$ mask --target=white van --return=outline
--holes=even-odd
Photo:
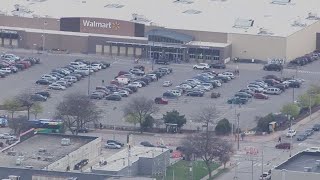
[[[122,76],[117,77],[116,79],[119,83],[127,85],[130,81],[130,79],[126,77]]]
[[[270,87],[272,88],[268,88],[265,92],[267,94],[269,94],[278,95],[282,93],[282,91],[278,88]]]

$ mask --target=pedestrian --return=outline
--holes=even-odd
[[[243,142],[245,135],[244,133],[241,133],[241,138]]]
[[[278,138],[278,143],[281,143],[281,137]]]
[[[99,124],[101,130],[103,127],[102,123]]]

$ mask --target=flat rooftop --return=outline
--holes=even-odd
[[[318,152],[302,152],[294,156],[288,160],[277,167],[274,169],[282,170],[284,169],[290,171],[303,172],[305,171],[305,167],[309,167],[311,172],[318,173],[320,173],[320,167],[317,166],[316,161],[316,160],[320,160],[320,153]]]
[[[96,17],[131,21],[136,17],[138,22],[150,25],[155,25],[165,27],[171,29],[183,29],[201,31],[249,34],[259,35],[260,28],[266,29],[271,36],[277,36],[286,37],[318,21],[320,13],[320,0],[115,0],[108,0],[104,1],[98,0],[1,0],[0,14],[30,17],[50,17],[54,18],[69,17]],[[253,23],[252,27],[246,28],[237,27],[238,25],[243,26],[249,25],[252,20]],[[295,21],[305,26],[292,26]],[[315,18],[305,19],[310,15]],[[19,6],[19,11],[15,10]]]
[[[119,171],[124,168],[128,166],[128,149],[126,148],[121,151],[103,160],[107,161],[107,165],[103,165],[101,166],[98,164],[94,165],[93,168],[94,170],[111,171]],[[139,160],[140,157],[148,158],[152,158],[156,157],[164,152],[169,151],[168,149],[159,148],[155,147],[146,147],[132,146],[130,154],[131,154],[130,159],[131,164]]]
[[[68,136],[48,134],[49,135],[43,134],[36,134],[30,138],[20,143],[5,151],[0,154],[0,166],[7,167],[24,167],[31,166],[35,169],[42,169],[45,167],[77,149],[93,140],[93,137],[83,138],[82,136],[78,137],[74,136]],[[62,146],[60,140],[64,138],[70,138],[71,144],[68,146]],[[22,160],[20,166],[17,166],[16,163],[19,156]],[[45,152],[39,152],[39,150],[45,150]],[[10,155],[10,153],[14,153],[17,155]]]

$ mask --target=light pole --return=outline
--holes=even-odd
[[[47,23],[48,22],[44,21],[43,28],[42,42],[42,50],[45,51],[45,42],[46,38],[45,33]]]
[[[89,97],[90,93],[90,88],[91,80],[90,76],[91,72],[91,64],[92,64],[90,61],[89,70],[88,81],[87,92]]]
[[[239,151],[240,147],[240,138],[239,134],[240,132],[239,125],[239,121],[240,113],[238,113],[237,116],[237,148]]]
[[[290,147],[289,151],[290,149],[289,153],[289,157],[293,156],[292,155],[293,143],[293,136],[290,136]],[[290,121],[290,130],[292,126],[292,120],[293,122],[294,118],[293,116]]]
[[[292,96],[293,102],[291,103],[295,103],[295,86],[292,86],[292,91],[293,89],[292,94],[293,92]],[[292,78],[293,80],[295,76],[292,76]]]
[[[310,92],[309,95],[309,115],[310,121],[312,118],[312,108],[311,97],[313,96],[313,92]]]

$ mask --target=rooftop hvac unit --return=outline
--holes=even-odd
[[[68,146],[72,143],[71,142],[70,138],[63,138],[61,141],[61,145],[64,146]]]
[[[312,168],[313,167],[304,167],[304,172],[311,172]]]
[[[302,22],[299,18],[298,20],[295,20],[292,25],[292,26],[297,27],[304,27],[308,24]]]
[[[309,12],[308,15],[309,16],[305,19],[314,20],[319,20],[320,19],[317,15],[316,13]]]
[[[21,165],[22,161],[22,159],[18,158],[16,160],[16,165],[19,166]]]
[[[12,175],[10,175],[9,178],[11,180],[20,180],[20,176]]]
[[[315,164],[316,164],[317,167],[320,167],[320,160],[316,160]]]

